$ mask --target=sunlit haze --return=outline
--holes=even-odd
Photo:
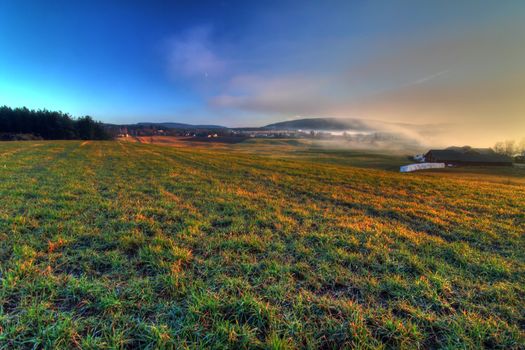
[[[212,1],[208,3],[185,1],[25,1],[5,0],[0,3],[0,106],[58,109],[76,115],[89,115],[106,123],[173,122],[217,124],[228,126],[261,126],[269,123],[298,118],[330,117],[353,118],[414,134],[429,144],[489,146],[500,140],[524,138],[525,131],[525,1],[511,1]]]

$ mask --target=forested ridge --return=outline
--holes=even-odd
[[[19,108],[12,108],[5,106],[0,107],[0,139],[8,140],[11,139],[23,139],[28,137],[28,135],[32,138],[39,138],[52,140],[69,139],[102,140],[111,138],[110,134],[105,130],[103,124],[94,120],[89,116],[84,116],[79,118],[75,118],[68,114],[59,111],[37,110],[31,110],[25,107]],[[26,135],[24,138],[19,135]]]

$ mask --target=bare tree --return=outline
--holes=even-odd
[[[493,149],[496,153],[503,154],[504,154],[505,150],[505,144],[503,142],[499,141],[494,145]]]
[[[524,156],[525,156],[525,137],[523,138],[522,138],[517,147],[517,152]]]
[[[505,154],[509,156],[514,156],[516,153],[516,142],[513,140],[506,140],[505,143]]]

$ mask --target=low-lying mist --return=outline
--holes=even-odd
[[[486,138],[486,130],[479,132],[476,126],[468,127],[458,124],[447,124],[443,123],[429,124],[416,124],[359,119],[341,118],[316,118],[312,119],[303,119],[282,123],[288,125],[292,124],[297,127],[318,124],[320,129],[310,129],[321,134],[330,134],[333,139],[329,142],[324,141],[319,144],[330,147],[360,149],[371,149],[395,152],[403,151],[412,152],[421,152],[433,148],[444,148],[452,146],[493,147],[497,146],[494,137]],[[514,143],[518,145],[525,142],[518,139]],[[303,127],[303,131],[311,130]],[[513,141],[505,141],[508,143]]]

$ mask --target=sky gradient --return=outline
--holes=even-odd
[[[0,4],[0,105],[56,109],[76,115],[90,115],[105,122],[128,123],[143,121],[165,121],[243,126],[256,126],[299,117],[344,117],[393,123],[421,124],[437,130],[433,144],[453,144],[491,145],[498,140],[525,137],[525,1],[446,1],[209,1],[46,1],[2,0]]]

